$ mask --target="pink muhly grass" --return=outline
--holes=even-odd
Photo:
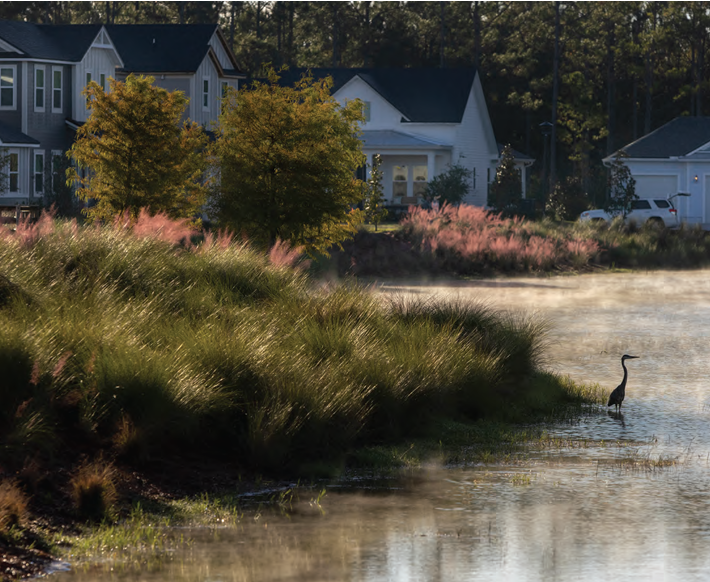
[[[214,249],[218,249],[222,251],[229,249],[233,242],[234,235],[231,231],[224,229],[225,230],[219,229],[216,234],[211,231],[204,232],[203,243],[195,248],[196,253],[205,253]]]
[[[71,351],[67,351],[61,356],[54,369],[52,373],[52,378],[57,378],[61,373],[64,367],[69,359],[73,354]]]
[[[14,234],[15,239],[19,241],[20,245],[25,248],[31,247],[41,238],[52,234],[55,230],[54,216],[57,212],[53,207],[49,211],[43,210],[39,219],[35,222],[31,221],[29,216],[20,219],[16,227]]]
[[[191,243],[191,237],[196,234],[196,230],[190,226],[187,219],[172,219],[163,211],[151,216],[148,210],[141,208],[138,216],[132,226],[132,231],[134,235],[140,238],[151,238],[167,242],[174,245],[178,245],[184,243],[188,247]]]
[[[291,268],[296,267],[303,268],[307,266],[307,262],[301,262],[302,252],[302,247],[292,247],[288,241],[283,241],[278,239],[269,251],[269,259],[272,265],[276,267],[286,267]]]

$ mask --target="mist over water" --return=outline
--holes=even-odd
[[[381,285],[377,293],[404,293],[478,301],[495,308],[544,318],[550,322],[548,367],[579,381],[600,383],[610,391],[622,380],[621,354],[637,355],[640,359],[627,361],[629,376],[622,416],[603,410],[576,423],[550,427],[551,435],[581,441],[584,445],[533,451],[524,459],[511,464],[437,469],[413,477],[412,482],[363,492],[333,485],[319,505],[304,494],[289,516],[247,513],[239,527],[184,530],[194,541],[189,547],[147,565],[108,563],[51,575],[54,580],[308,580],[388,581],[539,580],[710,580],[710,271],[686,273],[667,272],[465,282],[449,285]],[[676,463],[659,468],[657,460],[672,460]]]

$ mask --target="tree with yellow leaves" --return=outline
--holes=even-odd
[[[356,100],[341,106],[331,95],[332,79],[318,81],[306,76],[294,86],[280,86],[278,73],[270,68],[265,82],[256,82],[237,93],[231,92],[224,100],[213,154],[219,168],[220,178],[213,192],[211,208],[220,225],[245,233],[253,240],[268,245],[280,239],[311,252],[324,252],[352,235],[362,220],[362,212],[352,208],[363,199],[363,183],[355,177],[355,170],[366,162],[361,147],[359,123],[363,120],[362,103]]]
[[[129,75],[124,82],[110,79],[110,89],[107,93],[95,82],[91,82],[84,91],[91,112],[85,124],[80,127],[69,154],[75,165],[67,170],[68,182],[76,184],[78,198],[96,202],[84,210],[90,220],[109,220],[118,214],[127,211],[135,217],[141,208],[147,208],[152,212],[164,212],[174,218],[191,218],[199,212],[206,199],[205,171],[207,138],[202,128],[194,122],[179,123],[189,100],[179,91],[169,92],[153,85],[153,77]]]

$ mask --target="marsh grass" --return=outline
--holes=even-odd
[[[534,319],[506,316],[479,305],[398,299],[385,304],[358,285],[315,286],[300,263],[298,252],[281,245],[266,254],[224,233],[199,237],[183,224],[143,214],[135,224],[125,220],[101,227],[56,221],[45,215],[38,223],[0,232],[0,255],[4,296],[0,311],[0,362],[5,388],[0,394],[0,459],[20,468],[27,457],[48,461],[76,447],[92,458],[120,459],[123,463],[145,465],[167,454],[226,458],[247,470],[274,473],[326,472],[339,467],[352,449],[429,435],[442,419],[476,420],[487,416],[515,422],[540,418],[589,399],[570,382],[544,372],[546,324]]]
[[[81,518],[97,521],[113,519],[115,513],[116,491],[114,481],[114,468],[98,459],[92,462],[86,462],[81,464],[70,479],[71,495],[74,505],[74,509]]]
[[[0,534],[8,534],[12,528],[20,527],[28,516],[28,498],[27,496],[16,481],[5,480],[0,483]]]
[[[347,248],[347,253],[336,253],[339,272],[362,276],[475,276],[494,274],[584,272],[601,268],[620,269],[671,269],[707,267],[710,263],[710,236],[698,226],[683,225],[673,230],[651,226],[626,225],[618,219],[610,225],[587,222],[560,222],[547,218],[535,221],[516,218],[506,218],[477,207],[463,205],[435,210],[416,209],[404,216],[396,233],[378,234],[363,232]],[[317,268],[327,273],[327,264],[320,264]]]

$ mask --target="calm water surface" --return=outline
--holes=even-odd
[[[248,513],[239,527],[190,529],[179,533],[194,541],[187,547],[160,559],[144,561],[140,567],[123,561],[81,566],[52,575],[52,580],[259,581],[364,581],[563,580],[710,580],[710,271],[689,273],[654,273],[470,282],[447,287],[382,285],[380,293],[410,293],[483,302],[497,308],[538,314],[551,322],[549,367],[576,379],[615,388],[622,376],[620,357],[625,352],[642,358],[627,362],[630,377],[622,415],[596,413],[576,424],[551,427],[553,435],[590,442],[589,446],[534,452],[516,464],[436,469],[385,489],[344,490],[334,485],[319,505],[305,491],[289,516]],[[677,463],[659,470],[654,461],[673,458]]]

